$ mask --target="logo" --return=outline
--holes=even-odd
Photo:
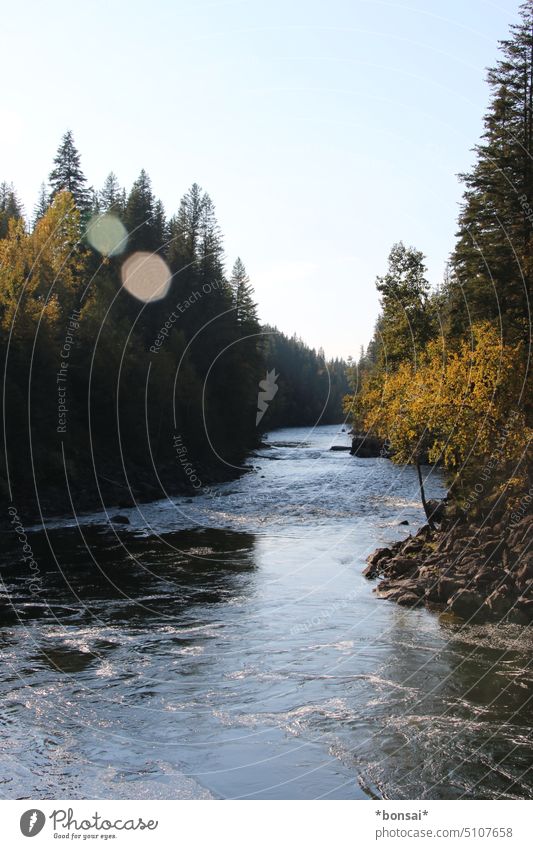
[[[260,381],[259,386],[260,390],[258,394],[257,405],[256,426],[258,425],[266,412],[267,411],[269,402],[273,400],[279,388],[276,382],[279,376],[275,371],[275,368],[266,373],[266,379]]]
[[[45,824],[46,818],[44,813],[37,809],[30,809],[23,813],[20,819],[20,828],[23,835],[27,837],[33,837],[40,833]]]

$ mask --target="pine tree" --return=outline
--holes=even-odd
[[[243,262],[238,256],[233,266],[231,277],[229,282],[231,291],[232,301],[235,311],[235,319],[237,324],[247,332],[252,328],[258,327],[257,310],[257,306],[253,298],[253,290]]]
[[[12,219],[22,219],[23,215],[22,206],[18,198],[14,187],[12,183],[10,184],[4,182],[0,184],[0,238],[5,238],[8,231],[9,221]]]
[[[126,204],[124,215],[124,222],[129,234],[129,248],[136,250],[157,251],[161,246],[154,219],[156,202],[153,193],[150,179],[146,171],[142,169],[129,194]]]
[[[99,194],[101,211],[111,213],[118,215],[123,215],[125,206],[124,202],[123,191],[120,186],[119,182],[114,172],[112,170],[106,178],[103,187]]]
[[[72,132],[68,130],[64,135],[54,159],[54,167],[49,176],[49,181],[51,188],[51,200],[61,191],[66,191],[70,192],[80,212],[87,213],[90,207],[90,194],[86,184],[86,179],[81,169],[79,154],[75,146]]]
[[[178,212],[171,220],[169,224],[169,242],[167,257],[172,269],[176,275],[187,276],[197,271],[196,265],[199,254],[198,242],[203,203],[203,194],[199,185],[194,183],[181,200]]]
[[[161,253],[166,253],[166,250],[169,236],[165,210],[161,200],[156,200],[154,205],[153,224],[153,229],[154,241],[157,246],[157,250]]]
[[[88,211],[91,217],[96,215],[100,215],[103,211],[101,205],[99,193],[91,186],[88,190]]]
[[[43,181],[40,188],[37,202],[34,207],[33,224],[34,226],[46,213],[50,206],[50,196]]]
[[[529,333],[528,305],[533,277],[532,251],[533,247],[533,3],[529,0],[521,6],[521,22],[511,28],[510,38],[500,43],[502,57],[488,73],[488,81],[492,94],[484,122],[485,128],[481,143],[475,148],[476,160],[473,170],[461,176],[466,186],[459,224],[458,240],[452,259],[451,276],[446,288],[449,298],[449,328],[452,336],[466,333],[472,321],[487,320],[501,324],[504,338],[509,341],[521,339],[527,342]]]

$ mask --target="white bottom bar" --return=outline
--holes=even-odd
[[[1,801],[0,806],[2,825],[2,845],[6,847],[27,846],[95,845],[100,846],[169,846],[205,849],[228,846],[232,849],[309,849],[377,847],[452,847],[499,846],[523,849],[532,846],[531,831],[533,801],[433,801],[429,802],[315,801],[74,801],[46,800],[42,801]],[[35,836],[35,845],[29,842]]]

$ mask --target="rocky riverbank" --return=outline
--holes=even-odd
[[[8,499],[6,491],[0,499],[0,531],[10,531],[11,525],[9,507],[15,508],[25,525],[40,523],[42,517],[49,518],[62,516],[69,518],[81,513],[104,510],[115,513],[122,509],[172,496],[196,496],[208,487],[239,477],[251,468],[247,463],[238,468],[217,462],[195,462],[191,464],[195,475],[194,482],[183,473],[175,463],[158,468],[157,473],[129,465],[127,477],[123,468],[117,465],[106,467],[105,474],[99,473],[97,478],[91,469],[83,469],[69,479],[69,487],[42,481],[36,485],[28,480],[27,485],[14,487],[12,499]]]
[[[457,518],[450,520],[444,519],[436,530],[425,525],[413,536],[376,551],[369,557],[363,574],[369,579],[380,578],[375,591],[379,597],[412,607],[424,605],[430,608],[451,613],[471,622],[504,620],[521,624],[533,623],[533,553],[531,546],[533,535],[533,521],[530,498],[526,505],[527,509],[504,516],[494,525],[489,520],[476,524]]]

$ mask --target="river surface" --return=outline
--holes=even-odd
[[[361,574],[366,556],[376,547],[414,532],[423,520],[413,468],[400,469],[385,459],[357,459],[329,447],[349,443],[339,426],[272,431],[266,447],[249,458],[255,470],[192,499],[181,497],[119,511],[130,519],[130,525],[109,524],[104,513],[49,523],[27,534],[38,566],[38,594],[29,592],[30,578],[14,541],[1,554],[4,605],[0,623],[1,695],[0,792],[5,798],[333,798],[533,798],[532,748],[533,640],[528,629],[517,626],[463,626],[460,621],[377,599]],[[428,483],[429,495],[438,496],[445,490],[437,474]]]

